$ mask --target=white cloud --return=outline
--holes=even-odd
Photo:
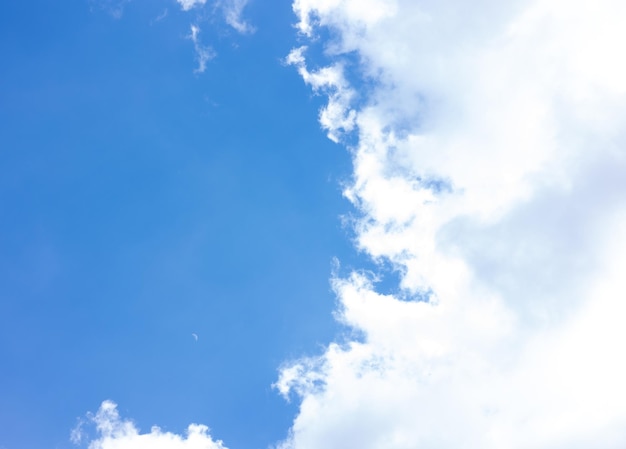
[[[254,27],[242,18],[243,11],[249,0],[218,0],[216,4],[223,12],[226,23],[237,31],[243,34],[251,33],[255,31]],[[196,7],[200,7],[206,5],[206,0],[176,0],[184,11],[188,11]]]
[[[356,225],[358,247],[375,259],[390,261],[401,274],[402,295],[378,294],[375,283],[359,272],[333,281],[340,303],[339,318],[361,338],[331,344],[323,355],[286,366],[276,386],[282,394],[296,393],[302,403],[284,448],[299,449],[356,447],[360,449],[449,448],[614,448],[626,446],[626,358],[623,354],[626,282],[621,267],[626,266],[626,66],[624,58],[626,4],[617,0],[577,1],[367,0],[296,0],[293,4],[302,34],[314,37],[325,27],[335,39],[325,43],[328,66],[310,71],[305,48],[294,50],[287,59],[315,91],[328,94],[329,106],[321,111],[320,122],[336,142],[344,132],[356,132],[353,182],[344,192],[362,214]],[[345,58],[356,61],[361,82],[346,81]],[[405,300],[429,295],[429,301]]]
[[[202,73],[206,70],[206,66],[207,62],[215,57],[215,53],[213,49],[209,46],[203,45],[200,40],[199,35],[201,31],[199,27],[195,25],[191,25],[190,29],[191,31],[190,35],[187,37],[193,41],[198,67],[193,71],[196,73]]]
[[[232,27],[237,31],[243,34],[251,33],[255,31],[254,27],[252,26],[242,18],[243,11],[249,0],[227,0],[220,2],[225,16],[226,23]]]
[[[206,4],[206,0],[176,0],[184,11],[186,11],[190,10],[195,7],[202,6]]]
[[[306,83],[312,87],[316,93],[328,95],[328,103],[320,112],[319,119],[321,124],[328,132],[328,137],[337,143],[342,133],[354,130],[356,114],[349,106],[355,94],[344,78],[342,65],[338,63],[312,72],[307,69],[303,53],[307,47],[301,47],[291,51],[285,61],[289,65],[294,65]]]
[[[147,448],[154,449],[226,449],[222,442],[213,440],[209,434],[209,429],[203,425],[193,424],[188,427],[186,434],[183,436],[168,432],[163,432],[159,427],[152,427],[149,433],[141,433],[132,421],[122,419],[119,415],[116,404],[110,401],[104,401],[95,415],[89,415],[89,423],[95,425],[97,436],[88,443],[88,449],[143,449]],[[80,424],[72,433],[72,441],[76,444],[80,444],[85,439],[84,424]]]

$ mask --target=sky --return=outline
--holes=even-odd
[[[420,449],[534,449],[623,448],[626,444],[625,292],[626,236],[626,63],[624,59],[626,5],[616,0],[479,0],[305,0],[262,2],[255,0],[87,0],[34,2],[4,2],[0,16],[0,387],[0,449],[52,448],[127,449]]]

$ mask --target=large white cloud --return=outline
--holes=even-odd
[[[626,146],[626,35],[626,3],[609,0],[581,1],[339,0],[295,0],[300,31],[314,42],[322,35],[334,36],[325,44],[328,63],[317,70],[306,58],[306,49],[296,49],[288,59],[315,90],[329,93],[329,103],[319,117],[332,139],[341,140],[342,132],[356,132],[353,182],[344,192],[362,214],[355,224],[358,247],[376,260],[390,261],[401,275],[401,292],[394,296],[377,293],[375,282],[359,272],[333,281],[341,304],[339,318],[359,336],[329,346],[323,355],[285,366],[277,386],[283,394],[297,393],[302,406],[283,448],[297,449],[336,448],[616,448],[626,446],[626,357],[621,346],[626,339],[626,275]]]

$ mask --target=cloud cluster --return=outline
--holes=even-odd
[[[321,111],[320,122],[334,141],[351,132],[359,140],[352,149],[355,173],[345,193],[361,214],[355,225],[357,246],[374,260],[390,263],[401,276],[398,294],[378,293],[375,280],[359,271],[333,281],[340,303],[339,317],[355,336],[330,345],[322,355],[286,365],[276,386],[284,395],[297,394],[302,405],[282,449],[345,448],[375,449],[442,448],[614,448],[626,446],[626,358],[623,353],[626,281],[620,270],[626,263],[626,64],[624,58],[626,5],[619,1],[514,0],[509,2],[444,0],[294,0],[299,31],[315,43],[323,33],[333,37],[324,43],[328,62],[319,68],[306,59],[306,48],[293,50],[288,60],[314,90],[328,94],[329,105]]]
[[[140,433],[132,421],[122,419],[119,415],[116,404],[110,401],[104,401],[96,414],[89,416],[89,424],[95,425],[97,436],[89,442],[88,449],[143,449],[147,448],[156,449],[226,449],[222,442],[213,440],[209,434],[209,429],[204,425],[193,424],[188,427],[186,436],[182,436],[168,432],[163,432],[159,427],[152,427],[149,433]],[[85,439],[84,422],[72,431],[72,440],[75,444],[79,444]]]

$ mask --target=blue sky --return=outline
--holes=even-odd
[[[139,423],[158,423],[178,432],[190,422],[205,422],[238,447],[261,447],[284,436],[294,411],[270,387],[283,360],[318,348],[336,332],[330,312],[335,300],[328,281],[332,258],[351,251],[338,215],[347,212],[338,182],[349,174],[349,157],[339,146],[327,140],[315,120],[321,100],[310,93],[294,71],[280,63],[296,42],[289,2],[278,3],[271,11],[251,3],[247,11],[257,30],[251,37],[234,32],[216,15],[181,12],[174,2],[131,2],[118,19],[93,2],[42,2],[31,3],[9,2],[2,7],[0,35],[3,57],[0,86],[0,201],[3,217],[0,223],[0,321],[2,368],[0,372],[0,448],[70,447],[68,435],[77,418],[109,398],[118,401]],[[202,23],[201,38],[218,53],[203,73],[195,73],[194,48],[188,37],[190,23]],[[167,9],[167,17],[157,22],[156,18]]]
[[[265,3],[255,0],[89,0],[5,2],[0,15],[0,349],[0,449],[62,448],[117,449],[420,449],[612,449],[626,445],[626,360],[623,353],[626,246],[626,61],[614,56],[624,54],[626,6],[621,0],[478,0],[299,0]]]

